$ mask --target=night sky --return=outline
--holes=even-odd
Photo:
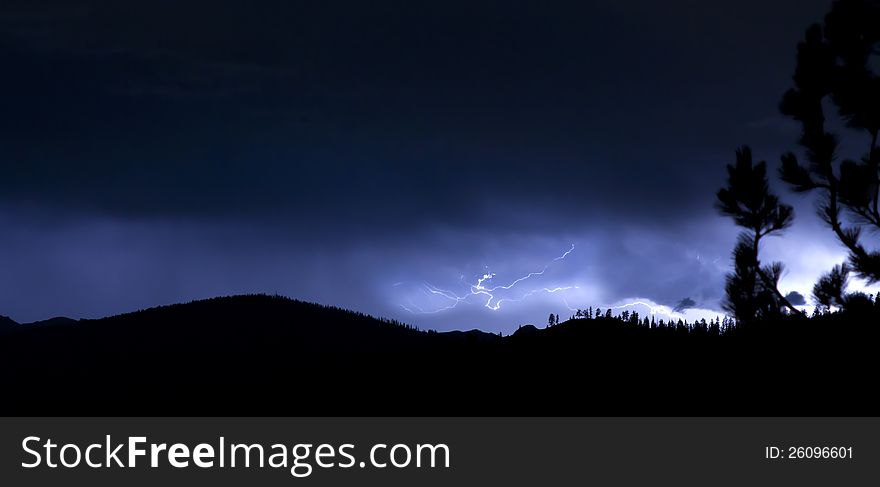
[[[3,0],[0,13],[0,314],[25,322],[57,316],[94,317],[215,295],[267,292],[341,306],[437,329],[511,330],[525,322],[544,324],[550,311],[568,317],[570,308],[617,305],[637,300],[670,308],[685,297],[695,301],[690,317],[717,315],[737,230],[712,207],[737,145],[748,144],[775,169],[782,152],[795,148],[799,127],[778,113],[778,101],[790,83],[796,45],[807,26],[828,11],[829,0],[494,2],[91,1]],[[764,259],[782,259],[788,268],[780,289],[808,294],[818,275],[844,260],[844,251],[816,217],[810,198],[793,195],[773,181],[783,198],[799,211],[793,228],[764,247]],[[483,287],[512,286],[486,295],[464,296],[485,274],[495,274]]]

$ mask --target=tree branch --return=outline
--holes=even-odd
[[[771,289],[784,306],[785,306],[795,314],[806,316],[805,313],[793,306],[778,289],[776,281],[774,281],[762,270],[759,258],[759,247],[760,241],[763,236],[759,228],[753,229],[755,233],[753,242],[754,248],[754,264],[756,273],[764,283],[765,287]]]
[[[798,309],[790,303],[790,302],[778,289],[776,283],[758,266],[756,268],[757,273],[767,287],[771,289],[784,306],[797,315],[806,316],[805,312]]]

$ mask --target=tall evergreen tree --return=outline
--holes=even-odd
[[[850,270],[847,264],[843,264],[834,267],[830,272],[822,276],[813,289],[813,296],[816,302],[827,312],[832,307],[843,307],[846,303],[846,291]]]
[[[805,150],[807,165],[801,164],[795,154],[787,153],[782,157],[781,176],[796,192],[819,193],[819,214],[849,252],[849,264],[856,274],[872,282],[880,282],[880,252],[867,249],[864,244],[864,228],[880,229],[880,147],[877,142],[880,129],[880,76],[871,69],[880,57],[880,0],[836,0],[825,18],[824,25],[814,24],[807,29],[805,38],[797,47],[797,63],[793,79],[795,85],[784,94],[780,107],[782,113],[799,122],[803,126],[799,143]],[[839,137],[826,128],[826,99],[832,105],[848,128],[867,136],[867,151],[856,160],[846,159],[836,165]],[[850,216],[851,224],[843,219]]]
[[[751,150],[744,146],[736,151],[736,163],[727,166],[728,176],[727,186],[718,191],[716,207],[722,215],[731,217],[738,226],[745,230],[740,234],[733,254],[734,272],[727,277],[726,289],[727,297],[724,307],[739,319],[747,321],[779,313],[783,305],[794,313],[801,313],[781,294],[777,286],[783,270],[782,263],[776,262],[763,266],[759,258],[760,244],[763,238],[778,234],[791,225],[794,217],[793,207],[780,203],[778,197],[770,192],[766,175],[766,163],[762,161],[754,165]]]

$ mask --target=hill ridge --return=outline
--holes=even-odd
[[[160,306],[99,319],[77,321],[74,326],[49,325],[22,328],[0,339],[0,390],[15,401],[0,401],[0,413],[10,415],[500,415],[685,415],[876,415],[880,410],[870,393],[878,371],[874,348],[880,337],[875,309],[860,315],[841,313],[811,320],[791,319],[739,327],[728,333],[714,335],[710,329],[680,327],[652,328],[614,318],[576,319],[543,328],[524,326],[516,333],[504,337],[476,330],[438,333],[340,308],[271,295],[238,295]],[[795,364],[812,363],[819,357],[840,367],[812,368],[810,374],[774,374]]]

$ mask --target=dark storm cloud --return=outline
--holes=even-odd
[[[803,295],[796,291],[792,291],[785,296],[790,303],[795,306],[803,306],[807,304],[806,298]]]
[[[228,292],[274,291],[383,314],[400,313],[400,282],[430,280],[442,285],[491,265],[511,277],[540,267],[576,242],[577,252],[546,276],[547,284],[578,283],[569,297],[587,306],[639,296],[670,307],[687,295],[700,307],[717,307],[735,231],[713,213],[712,201],[737,144],[748,143],[772,165],[797,136],[777,115],[778,96],[789,86],[795,46],[807,24],[822,17],[828,1],[601,2],[221,2],[11,1],[0,6],[0,51],[5,75],[0,79],[0,217],[17,238],[4,244],[2,285],[0,313],[34,316],[58,303],[58,313],[93,315],[138,306]],[[479,305],[441,315],[409,317],[437,324],[511,323],[516,315],[486,315]],[[537,317],[562,294],[525,300],[518,310]],[[48,282],[55,299],[26,298]],[[791,268],[802,292],[810,273]],[[798,259],[770,246],[769,253]],[[817,239],[814,254],[828,242]]]
[[[697,303],[690,298],[683,298],[673,307],[673,311],[678,312],[682,312],[688,309],[695,307]]]
[[[392,222],[419,217],[459,223],[461,213],[480,213],[492,201],[526,195],[532,203],[567,212],[597,203],[628,216],[643,214],[643,201],[650,198],[652,211],[687,212],[706,198],[695,185],[719,174],[714,159],[751,135],[748,122],[774,112],[779,91],[786,86],[793,45],[806,21],[822,13],[823,2],[808,10],[801,1],[750,9],[732,2],[698,10],[702,22],[695,22],[691,1],[658,10],[648,2],[539,6],[504,2],[421,5],[352,2],[348,4],[260,2],[243,5],[225,2],[98,2],[78,5],[63,1],[44,7],[32,2],[5,5],[3,54],[10,74],[0,88],[9,95],[3,131],[11,152],[2,180],[5,198],[23,197],[126,214],[295,211],[304,217],[327,214],[349,221]],[[745,11],[759,15],[749,26],[750,36],[738,34]],[[695,189],[668,197],[663,191],[687,185]]]

